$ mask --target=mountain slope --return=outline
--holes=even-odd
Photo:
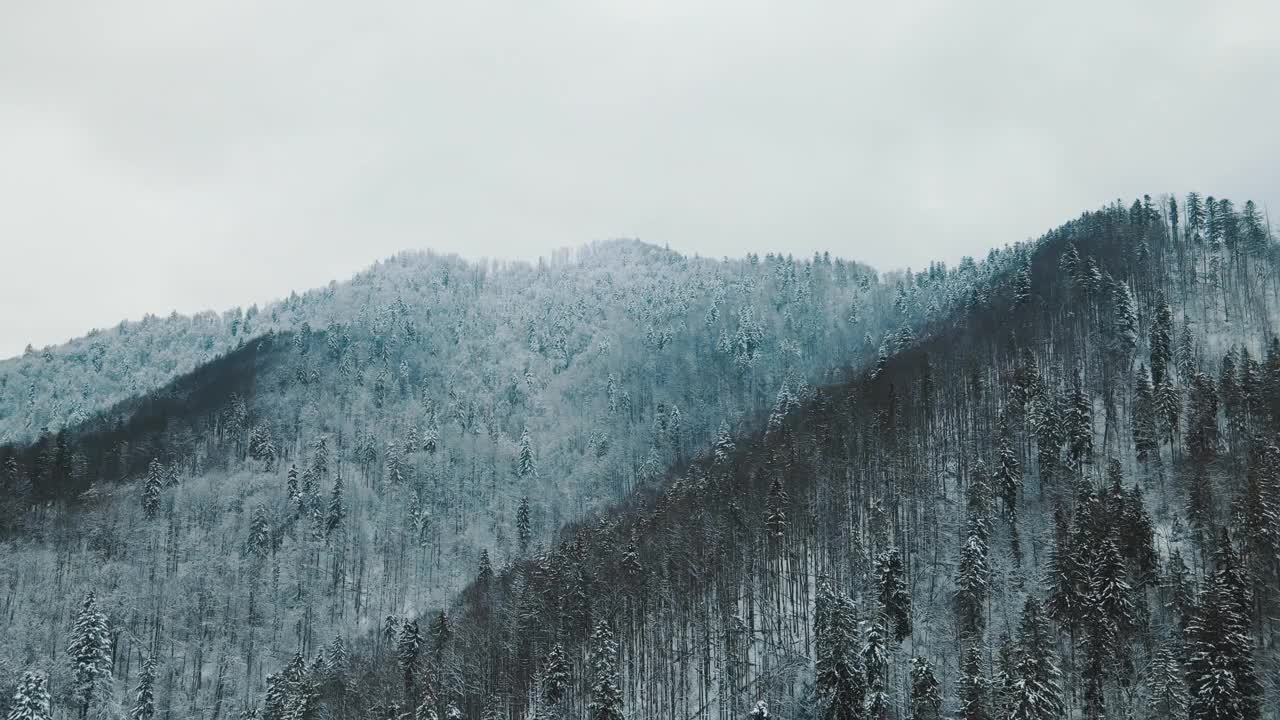
[[[345,717],[439,716],[455,705],[465,717],[583,716],[617,704],[635,717],[740,717],[762,700],[780,717],[814,717],[845,704],[848,717],[914,717],[966,707],[998,717],[1094,716],[1167,718],[1187,707],[1204,714],[1229,702],[1274,714],[1280,699],[1274,678],[1277,587],[1275,528],[1280,517],[1280,342],[1276,340],[1280,258],[1270,234],[1229,247],[1200,223],[1172,224],[1141,203],[1089,213],[1031,245],[993,257],[993,283],[974,289],[976,301],[903,350],[850,381],[803,394],[761,434],[714,442],[693,464],[675,469],[665,487],[561,532],[559,543],[532,559],[493,571],[488,565],[444,616],[421,618],[424,649],[404,663],[408,624],[365,642],[341,669],[277,677],[285,706],[298,688],[314,688],[333,712]],[[857,672],[848,685],[826,669],[839,657]],[[861,627],[832,624],[844,601]],[[1216,266],[1221,272],[1205,278],[1192,268]],[[1226,676],[1221,692],[1203,683]],[[1039,706],[1045,715],[1014,714]]]
[[[639,243],[608,243],[586,249],[570,263],[492,267],[421,255],[398,256],[346,285],[304,296],[287,309],[296,317],[329,319],[263,335],[190,374],[36,443],[0,449],[6,497],[3,519],[10,531],[2,571],[14,589],[1,654],[9,668],[51,664],[36,638],[65,636],[73,603],[92,587],[106,613],[126,631],[117,644],[124,683],[136,671],[139,652],[189,658],[163,697],[173,707],[211,709],[207,681],[226,662],[222,696],[246,701],[260,693],[265,673],[281,666],[297,647],[309,651],[337,634],[356,638],[391,613],[406,614],[445,600],[466,580],[481,548],[501,561],[546,537],[564,521],[623,497],[720,431],[761,424],[781,386],[796,392],[842,364],[878,351],[871,336],[894,343],[956,301],[954,285],[982,272],[978,266],[903,281],[820,255],[808,262],[780,256],[720,262],[684,257]],[[235,631],[235,640],[208,629],[210,624]],[[231,594],[210,605],[216,587]],[[46,575],[63,558],[64,573]],[[55,690],[68,680],[54,673]]]

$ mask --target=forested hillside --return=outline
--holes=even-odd
[[[715,438],[688,464],[677,463],[664,486],[563,530],[556,543],[504,568],[481,555],[469,589],[440,613],[387,617],[380,632],[354,645],[302,654],[271,680],[260,711],[264,717],[556,717],[941,718],[1274,718],[1280,705],[1275,645],[1280,487],[1280,342],[1276,340],[1280,255],[1254,208],[1192,196],[1184,203],[1118,205],[1087,214],[1037,241],[991,257],[991,284],[973,287],[972,302],[849,381],[781,396],[765,430],[748,436]]]
[[[883,277],[825,256],[707,262],[628,242],[592,247],[573,262],[496,269],[418,256],[400,257],[354,280],[333,321],[265,334],[171,384],[32,444],[1,449],[7,538],[0,550],[0,689],[13,711],[101,717],[425,718],[616,717],[977,718],[1272,718],[1280,704],[1274,640],[1280,534],[1280,342],[1280,251],[1255,207],[1191,195],[1185,202],[1144,200],[1091,212],[1034,242],[995,251],[983,262]]]
[[[910,342],[916,328],[961,303],[986,272],[980,265],[881,278],[865,267],[820,255],[806,261],[778,255],[723,262],[686,257],[635,242],[602,243],[550,263],[498,267],[424,255],[400,255],[344,284],[291,300],[271,313],[277,320],[328,317],[322,326],[305,319],[289,330],[243,331],[240,347],[158,388],[32,443],[0,449],[5,542],[0,571],[7,589],[0,655],[6,689],[19,681],[19,668],[46,667],[56,697],[74,683],[61,652],[76,606],[91,588],[117,635],[112,641],[115,694],[122,697],[144,657],[159,657],[158,695],[166,712],[212,716],[244,705],[262,692],[264,678],[301,649],[309,654],[335,637],[360,638],[391,614],[407,615],[445,601],[468,580],[482,549],[499,565],[541,543],[562,523],[627,496],[713,437],[762,426],[780,391],[786,398],[854,363]]]

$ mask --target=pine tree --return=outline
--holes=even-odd
[[[992,679],[992,703],[993,713],[996,718],[1008,718],[1012,713],[1017,701],[1017,695],[1015,690],[1018,674],[1018,651],[1008,634],[1002,633],[998,646],[995,669]]]
[[[1018,499],[1022,486],[1022,472],[1017,452],[1014,447],[1012,432],[1007,417],[1002,414],[999,423],[997,454],[997,465],[994,481],[995,490],[1005,509],[1007,517],[1016,517]]]
[[[892,630],[891,634],[895,641],[901,642],[912,632],[912,609],[910,593],[905,580],[901,555],[897,548],[891,548],[880,554],[876,561],[877,580],[880,609]]]
[[[285,720],[285,715],[288,698],[288,685],[283,672],[268,674],[266,681],[266,691],[262,716],[263,720]]]
[[[1087,601],[1085,590],[1087,583],[1085,567],[1066,527],[1065,517],[1061,510],[1055,512],[1056,529],[1054,547],[1050,553],[1047,577],[1048,596],[1046,606],[1048,615],[1072,631],[1083,617]]]
[[[434,618],[428,630],[431,641],[431,649],[436,668],[438,672],[443,661],[443,657],[452,634],[447,616],[442,609]]]
[[[985,608],[989,591],[990,571],[987,545],[976,531],[971,530],[961,549],[955,595],[958,624],[962,635],[972,637],[980,637],[985,628],[986,616]]]
[[[335,676],[341,677],[345,674],[348,664],[348,655],[345,642],[341,636],[336,636],[330,645],[328,651],[327,665]]]
[[[530,507],[528,495],[522,497],[517,512],[516,520],[517,534],[522,554],[527,554],[531,538],[530,515]]]
[[[727,422],[722,421],[717,432],[713,445],[713,454],[714,460],[717,465],[723,465],[729,462],[735,449],[735,444],[732,438]]]
[[[270,523],[265,505],[259,503],[255,508],[250,525],[249,537],[246,542],[246,552],[249,556],[260,560],[265,558],[269,552],[272,544]]]
[[[911,664],[911,720],[941,720],[941,708],[942,702],[941,687],[928,660],[922,657],[914,657]]]
[[[1138,461],[1144,464],[1159,463],[1159,444],[1160,438],[1158,424],[1155,393],[1145,366],[1141,366],[1138,372],[1134,392],[1134,399],[1132,415],[1132,435]]]
[[[886,631],[881,622],[871,622],[867,631],[862,651],[862,660],[866,678],[865,719],[870,720],[887,720],[891,704],[887,693],[888,681],[888,660],[886,644]]]
[[[599,620],[591,636],[588,662],[590,670],[588,715],[591,720],[622,720],[622,697],[617,667],[617,646],[608,623],[604,620]]]
[[[543,671],[543,687],[542,701],[549,708],[556,708],[565,697],[572,684],[571,670],[562,644],[557,642],[552,647],[548,654]]]
[[[1172,359],[1171,340],[1173,329],[1173,319],[1171,309],[1162,292],[1158,292],[1155,303],[1156,307],[1155,318],[1151,326],[1149,339],[1151,374],[1153,385],[1159,387],[1167,378],[1167,372]]]
[[[154,693],[155,671],[156,664],[154,656],[150,656],[144,661],[135,690],[135,704],[130,713],[130,720],[151,720],[155,713],[155,702]]]
[[[107,619],[98,606],[95,593],[91,590],[86,595],[72,630],[72,638],[68,648],[68,655],[72,667],[74,682],[74,696],[79,706],[80,717],[86,717],[91,707],[96,703],[109,697],[111,678],[111,658]]]
[[[765,524],[770,536],[774,538],[780,538],[785,534],[788,523],[786,513],[786,509],[789,502],[789,498],[783,485],[780,476],[775,476],[771,482],[769,488],[766,506],[767,511]]]
[[[1183,678],[1183,665],[1180,657],[1181,645],[1176,638],[1171,638],[1162,643],[1152,658],[1145,674],[1147,694],[1147,705],[1152,720],[1167,718],[1182,718],[1186,716],[1188,702],[1186,689]]]
[[[1113,307],[1112,330],[1112,345],[1111,349],[1119,370],[1126,370],[1137,344],[1138,336],[1138,321],[1135,301],[1132,289],[1127,282],[1115,281],[1112,285],[1111,292]]]
[[[980,651],[976,644],[972,643],[965,650],[961,664],[961,674],[959,692],[961,707],[960,717],[964,720],[992,720],[989,693],[989,683],[982,670],[982,660]]]
[[[1186,676],[1190,697],[1188,708],[1188,720],[1257,720],[1261,714],[1262,688],[1254,668],[1249,616],[1251,600],[1233,548],[1224,528],[1214,558],[1214,573],[1198,601],[1197,611],[1187,630],[1188,637]]]
[[[381,632],[381,636],[384,642],[389,645],[396,637],[400,627],[399,620],[393,615],[388,614],[384,619]]]
[[[1081,380],[1080,373],[1077,371],[1070,401],[1070,406],[1065,425],[1070,454],[1074,467],[1078,468],[1092,456],[1093,445],[1092,405]]]
[[[147,477],[143,484],[142,507],[145,519],[154,519],[159,513],[161,493],[163,488],[163,469],[158,460],[153,459],[150,463]]]
[[[330,537],[337,533],[341,533],[343,528],[343,521],[346,516],[343,500],[343,492],[344,482],[340,471],[336,476],[325,518],[325,537]]]
[[[1014,705],[1011,720],[1050,720],[1062,717],[1064,712],[1053,634],[1047,618],[1035,598],[1028,596],[1025,602],[1019,628],[1018,677],[1013,689]]]
[[[288,500],[292,503],[297,504],[301,502],[301,494],[298,481],[298,471],[295,464],[292,464],[287,472],[287,485],[286,487]]]
[[[519,447],[517,463],[517,474],[520,478],[524,478],[536,475],[535,455],[532,446],[532,442],[528,428],[526,426],[523,430],[519,440]]]
[[[412,697],[422,640],[416,620],[406,619],[403,624],[397,647],[397,657],[398,665],[403,677],[405,692],[407,697]]]
[[[50,696],[47,677],[43,672],[33,671],[23,673],[10,703],[6,720],[52,720]]]
[[[818,704],[818,717],[822,720],[860,720],[866,691],[863,672],[857,651],[857,622],[852,601],[845,595],[834,590],[829,580],[824,579],[820,584],[814,612],[814,638],[816,673],[815,687]]]

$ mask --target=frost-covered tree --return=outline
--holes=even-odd
[[[35,671],[28,671],[23,674],[10,702],[6,720],[52,720],[50,696],[47,677],[43,672]]]
[[[907,586],[901,555],[897,548],[891,548],[881,553],[876,560],[877,583],[880,611],[888,623],[893,639],[901,643],[912,632],[912,610],[910,590]]]
[[[149,656],[143,663],[134,695],[135,701],[129,716],[131,720],[151,720],[155,714],[155,706],[154,685],[156,677],[155,671],[156,663],[154,656]]]
[[[1029,595],[1025,601],[1019,626],[1017,676],[1013,689],[1011,720],[1053,720],[1063,717],[1065,709],[1060,682],[1061,673],[1058,666],[1053,632],[1039,602]]]
[[[926,658],[920,657],[913,657],[911,664],[911,720],[940,720],[942,703],[941,686],[936,677],[932,666]]]
[[[618,675],[617,662],[617,646],[608,623],[601,619],[596,625],[590,640],[590,654],[588,659],[589,673],[589,696],[588,715],[591,720],[622,720],[623,716],[622,708],[623,698]]]
[[[518,445],[517,468],[517,475],[521,478],[531,477],[536,475],[536,464],[532,441],[528,427],[525,427],[522,431]]]
[[[96,594],[91,589],[86,595],[72,629],[71,638],[67,651],[73,675],[73,694],[81,718],[87,717],[94,704],[109,701],[111,693],[111,643],[106,615],[99,608]]]
[[[397,646],[397,659],[399,668],[402,675],[406,696],[412,697],[416,678],[418,671],[419,659],[421,652],[422,641],[417,620],[408,619],[404,621]]]
[[[865,680],[858,651],[859,644],[856,613],[851,599],[834,589],[829,580],[823,580],[819,587],[814,613],[814,642],[816,671],[815,686],[820,720],[857,720],[861,718],[866,691]]]
[[[147,476],[143,484],[142,505],[144,516],[148,519],[154,519],[159,512],[161,495],[163,488],[163,469],[158,460],[153,459],[150,464]]]

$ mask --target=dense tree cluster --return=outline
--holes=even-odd
[[[65,561],[61,589],[97,587],[99,620],[70,623],[17,599],[26,637],[71,636],[78,661],[66,689],[116,683],[115,692],[70,695],[76,713],[109,695],[158,714],[401,718],[637,717],[1010,718],[1259,718],[1280,703],[1267,679],[1276,614],[1280,438],[1280,253],[1255,208],[1191,196],[1183,203],[1142,200],[1089,213],[1036,241],[993,252],[986,260],[881,279],[819,256],[811,262],[751,257],[722,269],[648,249],[671,270],[639,280],[586,264],[521,269],[533,277],[591,275],[584,305],[536,292],[513,324],[536,363],[486,376],[486,343],[511,328],[438,324],[452,309],[442,288],[499,281],[459,265],[428,280],[441,303],[429,319],[391,304],[360,321],[257,340],[224,360],[220,372],[254,379],[204,395],[210,381],[182,383],[196,411],[156,423],[49,435],[5,455],[6,477],[58,501],[7,516],[22,532],[0,570],[18,579],[16,598],[29,594],[35,569]],[[445,337],[478,359],[449,377],[427,374],[423,351],[446,357]],[[112,653],[99,657],[80,626],[104,628]],[[606,309],[594,322],[629,332],[579,334],[590,308]],[[16,669],[6,684],[25,699],[39,693]],[[24,672],[56,669],[39,655],[22,660]],[[63,529],[72,521],[91,529],[79,540]],[[50,490],[74,487],[78,502]]]

